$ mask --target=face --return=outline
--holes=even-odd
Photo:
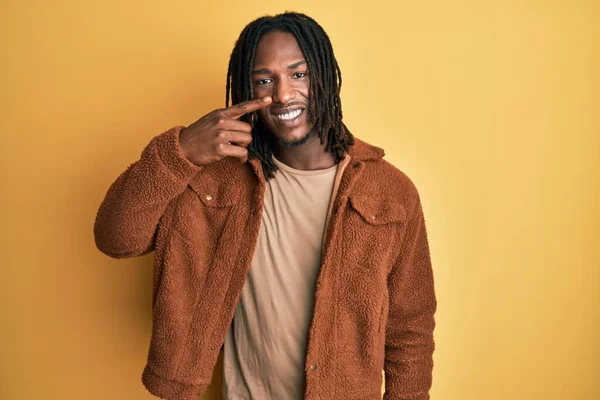
[[[270,32],[261,37],[257,46],[252,75],[253,98],[260,98],[271,95],[273,101],[270,106],[257,111],[259,117],[269,130],[273,133],[280,144],[287,146],[295,146],[303,143],[308,139],[312,126],[307,118],[309,99],[309,75],[308,66],[295,38],[292,34],[284,32]]]

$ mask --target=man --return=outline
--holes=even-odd
[[[178,126],[152,139],[137,162],[131,165],[110,187],[94,223],[97,248],[115,258],[133,257],[155,251],[152,339],[142,381],[151,394],[170,400],[196,399],[208,387],[221,347],[224,351],[224,399],[381,399],[382,368],[385,372],[385,399],[429,399],[432,375],[436,301],[423,212],[417,189],[407,176],[382,159],[383,151],[354,137],[343,123],[340,96],[341,74],[327,34],[314,20],[303,14],[289,13],[256,19],[243,30],[232,53],[228,70],[226,107],[231,95],[233,106],[211,112],[187,127]]]

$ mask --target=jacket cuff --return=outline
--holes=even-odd
[[[182,126],[176,126],[159,135],[154,138],[157,153],[164,167],[180,180],[188,180],[203,168],[202,167],[195,165],[185,157],[181,148],[179,138],[180,132],[186,127]]]

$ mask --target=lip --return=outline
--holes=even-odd
[[[270,113],[272,122],[277,125],[282,127],[291,128],[296,126],[300,124],[301,120],[305,114],[305,108],[301,107],[296,108],[282,109],[276,110],[282,112],[274,113]],[[288,113],[297,110],[302,110],[302,112],[296,117],[292,119],[287,120],[285,119],[281,119],[277,118],[277,115]]]
[[[273,110],[269,113],[273,116],[276,116],[288,113],[293,111],[300,110],[305,110],[305,107],[296,107],[294,108],[289,108]]]

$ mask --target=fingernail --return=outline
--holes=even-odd
[[[265,97],[263,99],[264,102],[269,102],[271,101],[271,97],[269,96]]]

